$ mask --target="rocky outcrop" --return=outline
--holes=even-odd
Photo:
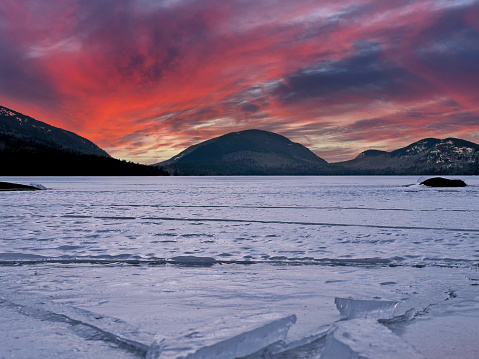
[[[423,185],[430,187],[466,187],[467,185],[464,181],[456,179],[449,179],[441,177],[433,177],[421,182],[420,184]]]
[[[26,185],[19,184],[6,182],[0,182],[0,191],[31,191],[42,190],[38,186]]]

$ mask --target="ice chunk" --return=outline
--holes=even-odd
[[[157,340],[151,345],[146,357],[150,359],[156,358],[165,359],[228,359],[246,356],[257,352],[273,344],[284,340],[290,328],[296,321],[296,315],[291,315],[283,318],[277,315],[265,314],[267,315],[257,315],[244,318],[235,318],[234,326],[230,321],[221,321],[214,323],[212,327],[199,330],[192,330],[178,338]]]
[[[388,319],[394,317],[394,311],[398,303],[399,302],[394,301],[372,300],[360,300],[345,298],[341,298],[335,297],[335,304],[342,317],[348,319],[363,318],[384,319]]]
[[[352,319],[354,320],[340,321],[334,324],[329,331],[326,338],[326,343],[320,359],[335,359],[340,358],[363,359],[381,359],[385,358],[394,359],[404,359],[402,358],[414,359],[425,358],[411,346],[375,320],[371,319]]]

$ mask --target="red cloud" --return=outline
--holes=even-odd
[[[281,133],[310,146],[329,160],[338,160],[371,146],[392,148],[423,137],[458,136],[477,141],[479,116],[478,102],[479,64],[477,5],[439,4],[432,0],[419,0],[411,2],[370,0],[359,1],[267,0],[263,1],[217,0],[178,1],[164,7],[158,2],[119,0],[33,2],[5,0],[1,12],[0,45],[5,51],[0,57],[0,103],[52,124],[74,131],[92,140],[115,156],[143,162],[152,162],[169,157],[189,145],[227,132],[251,128],[261,128]]]

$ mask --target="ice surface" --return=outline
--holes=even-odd
[[[335,304],[335,296],[370,297],[378,296],[399,301],[404,309],[413,306],[422,309],[414,321],[407,320],[387,325],[400,337],[408,334],[407,328],[421,320],[433,319],[445,313],[456,313],[466,305],[471,317],[479,312],[471,303],[477,303],[477,286],[472,286],[475,270],[460,268],[427,267],[423,268],[383,267],[366,268],[307,266],[272,266],[266,263],[247,266],[237,264],[203,267],[167,265],[160,266],[71,264],[63,265],[41,263],[34,266],[11,266],[1,267],[2,296],[17,304],[45,308],[52,313],[63,314],[73,319],[92,324],[109,333],[149,345],[153,342],[155,332],[159,338],[180,338],[199,329],[205,332],[221,334],[223,330],[233,330],[232,336],[245,332],[240,327],[241,320],[249,313],[267,314],[274,311],[286,316],[295,311],[298,321],[289,331],[285,342],[290,346],[290,352],[274,354],[273,358],[317,358],[322,344],[319,338],[308,338],[341,319]],[[478,334],[476,321],[465,321],[453,316],[451,322],[456,324],[453,334],[446,327],[432,326],[427,332],[415,331],[414,338],[418,343],[426,341],[432,349],[436,337],[468,338]],[[48,344],[41,335],[34,341],[31,335],[34,326],[63,326],[62,322],[49,322],[38,318],[24,316],[16,320],[16,336],[30,338],[30,348],[49,347],[51,351],[46,357],[55,357],[56,349],[54,336]],[[86,350],[91,341],[86,341],[83,349],[77,333],[66,330],[65,335],[74,336],[78,350]],[[0,346],[0,353],[17,348],[14,341],[7,341]],[[470,351],[477,347],[475,341],[462,344],[461,351]],[[430,349],[428,358],[450,358]],[[394,278],[398,285],[382,286],[382,282],[390,281]],[[208,346],[201,337],[197,337],[199,347]],[[261,326],[266,321],[259,321],[253,329]],[[449,292],[455,289],[456,297],[452,298]],[[218,323],[219,318],[225,318],[223,326]],[[335,277],[343,280],[331,282]],[[105,353],[106,358],[116,356]],[[75,307],[88,312],[78,312]],[[421,349],[422,344],[414,347]]]
[[[417,320],[407,326],[402,334],[402,338],[413,345],[420,350],[422,354],[429,358],[434,358],[438,357],[438,352],[444,358],[479,359],[479,333],[477,329],[479,321],[479,312],[475,310],[464,313],[450,313],[445,316],[436,316],[423,319]]]
[[[134,178],[59,177],[1,179],[20,183],[41,182],[49,191],[0,193],[0,298],[23,308],[37,308],[81,322],[75,331],[74,325],[40,316],[26,315],[7,305],[0,306],[0,316],[16,319],[9,334],[7,322],[0,323],[0,357],[12,358],[19,350],[25,358],[38,351],[44,357],[71,357],[63,353],[84,353],[86,358],[96,351],[106,358],[136,355],[97,331],[100,340],[87,340],[88,335],[95,338],[93,326],[106,333],[149,346],[154,337],[180,339],[194,328],[222,336],[220,341],[197,336],[197,351],[266,325],[267,321],[259,321],[248,329],[240,326],[241,318],[278,313],[283,319],[294,312],[298,322],[288,330],[283,349],[270,351],[271,359],[318,358],[324,346],[323,332],[340,319],[381,318],[381,322],[399,338],[412,344],[428,358],[447,358],[453,356],[442,344],[454,349],[457,357],[474,358],[478,329],[473,319],[478,313],[479,213],[479,177],[465,177],[469,187],[454,189],[433,189],[415,185],[417,177],[268,177]],[[239,318],[219,327],[215,324],[220,318]],[[335,298],[341,298],[340,315]],[[361,336],[359,341],[366,344],[368,336]]]
[[[371,319],[352,319],[354,320],[341,321],[333,324],[327,335],[325,347],[320,359],[336,359],[340,358],[361,359],[382,359],[386,358],[393,359],[423,359],[424,357],[413,347],[394,334],[387,328],[376,321]]]
[[[46,178],[40,181],[51,190],[31,193],[2,193],[0,253],[17,253],[39,255],[50,259],[75,260],[97,259],[101,255],[110,257],[114,260],[126,255],[138,260],[170,259],[183,256],[208,257],[225,262],[314,262],[326,265],[470,265],[469,261],[477,261],[475,245],[479,239],[479,225],[475,219],[479,213],[479,205],[473,199],[479,195],[478,179],[468,178],[469,186],[463,189],[447,190],[407,187],[416,181],[416,177],[369,177],[223,178]],[[35,178],[23,178],[23,182],[35,182]],[[21,183],[22,178],[4,178]]]

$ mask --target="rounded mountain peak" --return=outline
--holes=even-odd
[[[233,132],[193,145],[169,160],[158,164],[182,173],[215,174],[301,174],[317,173],[319,167],[323,168],[328,163],[300,144],[293,142],[281,135],[268,131],[256,129],[250,129],[241,131]]]

